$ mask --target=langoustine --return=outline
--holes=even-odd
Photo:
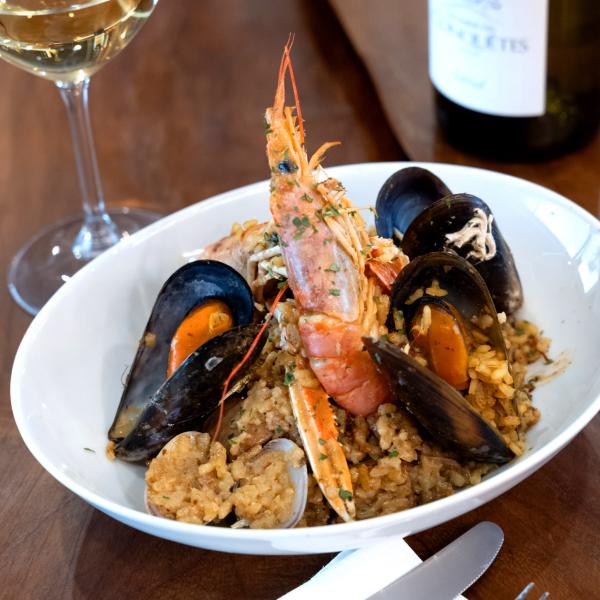
[[[376,307],[373,301],[376,278],[366,276],[367,257],[369,253],[369,237],[362,217],[347,197],[341,183],[331,177],[320,182],[317,173],[324,152],[338,142],[330,142],[321,146],[309,160],[304,147],[304,134],[299,103],[296,96],[297,119],[293,113],[293,107],[285,106],[285,78],[289,72],[296,93],[288,45],[284,49],[274,103],[266,112],[267,154],[271,171],[270,208],[287,270],[288,282],[301,315],[299,325],[302,342],[312,370],[325,390],[339,404],[354,415],[367,415],[376,410],[379,405],[390,400],[390,392],[386,381],[377,371],[369,355],[363,348],[362,337],[376,335]]]

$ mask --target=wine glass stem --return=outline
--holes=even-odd
[[[88,108],[88,92],[90,79],[86,79],[76,82],[57,82],[58,87],[67,110],[83,204],[84,216],[84,223],[72,246],[72,251],[76,258],[88,261],[116,243],[121,238],[119,230],[106,211],[101,181],[96,156]]]

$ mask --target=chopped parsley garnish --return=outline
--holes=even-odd
[[[391,457],[393,458],[398,456],[398,451],[397,449],[393,449],[390,453],[389,451],[389,457]]]
[[[335,288],[331,288],[329,291],[329,294],[333,296],[339,297],[341,293],[339,289]]]
[[[325,269],[325,271],[330,272],[338,272],[341,270],[339,266],[335,263],[332,263],[330,266]]]
[[[327,442],[324,439],[320,438],[318,438],[318,443],[321,445],[323,445]]]
[[[339,216],[340,214],[339,210],[334,206],[332,205],[327,205],[323,210],[322,212],[323,216]]]
[[[308,194],[304,193],[303,193],[300,198],[302,200],[306,202],[312,203],[313,201],[313,200]]]
[[[295,379],[294,373],[296,366],[296,365],[292,363],[286,369],[283,382],[285,386],[290,386],[291,384]]]
[[[329,457],[325,454],[320,453],[319,460],[322,461],[327,459]]]
[[[83,450],[87,452],[94,453],[94,454],[96,453],[95,450],[92,449],[87,447],[84,447]]]
[[[515,333],[520,336],[525,334],[525,330],[521,327],[516,327],[515,329]]]
[[[283,428],[279,425],[277,425],[275,429],[275,433],[278,435],[281,435],[283,432]]]
[[[168,500],[171,498],[168,496],[163,495],[162,498],[166,500]]]
[[[294,235],[294,239],[300,239],[304,233],[306,229],[310,227],[310,222],[308,216],[302,216],[304,217],[295,216],[292,220],[293,225],[296,227],[296,234]]]
[[[352,493],[342,488],[339,488],[338,492],[339,496],[342,500],[352,500],[353,497]]]

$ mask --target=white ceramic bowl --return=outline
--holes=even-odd
[[[229,232],[231,222],[268,218],[268,182],[262,182],[214,197],[165,218],[125,240],[80,271],[49,301],[28,329],[15,358],[11,384],[12,407],[20,433],[33,455],[53,477],[98,509],[131,526],[151,534],[190,545],[222,551],[264,554],[315,553],[359,547],[390,535],[405,535],[429,528],[475,508],[508,490],[540,467],[571,440],[600,409],[600,356],[597,347],[600,336],[600,223],[585,211],[557,194],[529,182],[493,172],[449,165],[424,165],[442,178],[453,191],[477,194],[490,205],[515,256],[527,299],[522,314],[538,323],[553,340],[552,356],[567,355],[572,363],[564,374],[536,390],[534,398],[543,418],[529,433],[529,450],[521,458],[499,469],[478,485],[426,505],[371,520],[298,530],[235,530],[174,522],[147,514],[144,509],[143,468],[105,459],[106,435],[122,392],[122,375],[130,363],[159,288],[169,275],[195,251]],[[357,206],[372,205],[385,178],[407,163],[380,163],[329,168],[330,174],[341,179]]]

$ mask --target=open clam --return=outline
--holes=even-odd
[[[300,464],[294,463],[291,457],[299,448],[295,443],[286,438],[278,438],[270,441],[262,449],[261,453],[272,452],[282,453],[286,458],[287,470],[294,492],[294,498],[291,510],[288,516],[279,525],[280,528],[292,528],[299,522],[303,515],[306,507],[308,491],[308,473],[305,460]]]
[[[301,449],[289,439],[279,438],[268,442],[260,451],[238,466],[225,464],[225,448],[219,443],[210,442],[209,434],[193,431],[186,431],[171,439],[151,464],[146,481],[145,500],[147,511],[153,515],[169,518],[185,516],[185,520],[197,523],[227,524],[236,521],[234,527],[262,527],[267,520],[270,527],[291,528],[299,522],[305,512],[308,490],[308,472]],[[277,507],[262,504],[265,500],[256,495],[257,483],[260,488],[272,477],[274,464],[278,479],[268,483],[279,488]],[[253,490],[248,497],[244,490],[246,484]],[[220,503],[213,502],[218,496]]]

